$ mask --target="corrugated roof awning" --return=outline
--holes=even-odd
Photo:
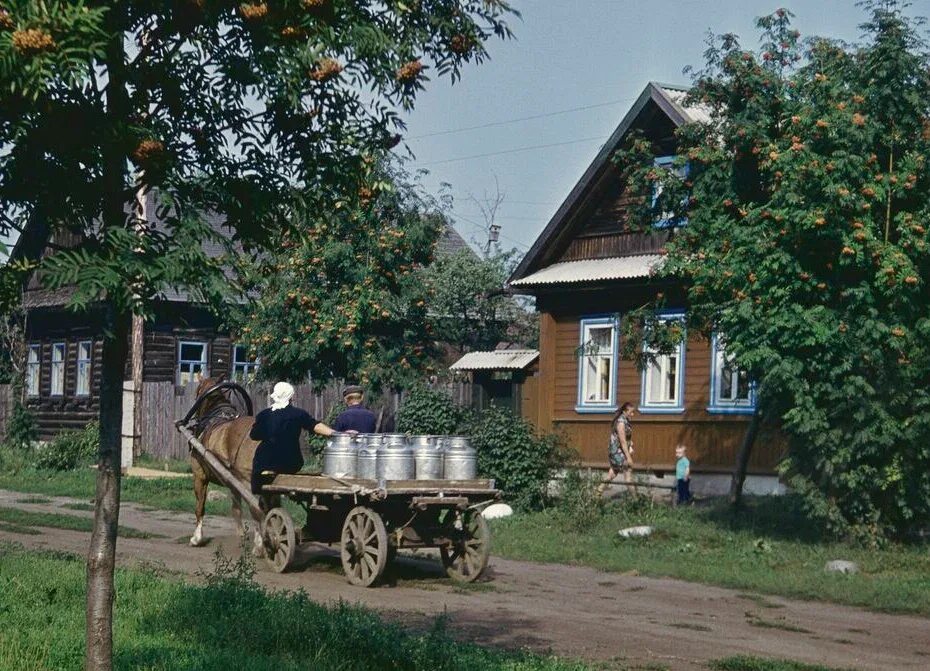
[[[662,264],[664,256],[659,254],[645,254],[632,256],[581,260],[556,263],[510,283],[514,287],[527,287],[556,284],[578,283],[611,280],[647,278]]]
[[[450,370],[462,371],[485,370],[521,370],[532,364],[538,357],[540,353],[536,350],[496,350],[492,351],[479,351],[467,353],[449,367]]]

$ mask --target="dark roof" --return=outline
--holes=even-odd
[[[540,269],[550,245],[570,222],[577,209],[592,192],[594,188],[610,167],[610,159],[639,116],[651,101],[658,106],[676,126],[706,119],[705,111],[683,107],[683,99],[687,88],[650,82],[637,99],[609,138],[603,145],[594,159],[557,210],[512,274],[508,282],[519,280]]]
[[[435,253],[436,258],[448,256],[464,250],[468,250],[474,254],[474,251],[455,229],[451,224],[447,223],[437,242]]]

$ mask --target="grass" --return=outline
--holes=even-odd
[[[91,532],[93,525],[93,519],[64,514],[30,512],[12,508],[0,507],[0,522],[22,528],[39,527],[55,528],[86,532]],[[162,536],[145,532],[130,527],[118,526],[118,532],[120,536],[128,538],[158,538]]]
[[[880,611],[930,615],[930,553],[925,545],[894,545],[877,550],[826,540],[806,523],[794,497],[761,497],[749,500],[744,510],[733,512],[723,501],[702,506],[673,508],[641,501],[610,505],[587,529],[574,528],[563,510],[555,509],[523,514],[492,522],[494,554],[513,559],[581,565],[618,573],[635,571],[640,575],[675,578],[742,590],[739,598],[750,599],[762,607],[777,608],[779,604],[764,602],[763,594],[836,602]],[[861,572],[852,576],[824,572],[824,563],[839,558],[856,561]],[[649,538],[619,539],[617,529],[645,524],[657,529]]]
[[[134,458],[134,464],[135,466],[178,473],[192,473],[192,468],[190,459],[163,459],[147,454],[142,454]]]
[[[73,510],[84,511],[94,511],[95,509],[94,504],[86,503],[64,503],[60,507]]]
[[[251,581],[249,567],[221,560],[202,584],[190,585],[152,570],[117,570],[114,641],[114,667],[150,671],[172,670],[223,671],[286,671],[311,668],[356,671],[371,669],[417,670],[422,669],[484,671],[582,671],[589,668],[583,663],[546,656],[499,651],[451,640],[442,617],[426,632],[412,633],[384,621],[369,610],[346,604],[326,606],[313,602],[306,593],[268,592]],[[30,552],[8,546],[0,546],[0,610],[5,625],[0,629],[0,669],[81,669],[83,665],[84,562],[78,558]]]
[[[711,662],[710,668],[716,671],[849,671],[846,670],[785,660],[766,659],[748,656],[735,656]]]
[[[23,498],[21,499],[17,499],[16,503],[23,504],[42,504],[40,505],[48,504],[52,502],[51,500],[45,497],[35,496]]]

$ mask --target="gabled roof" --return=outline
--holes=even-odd
[[[461,371],[488,370],[522,370],[534,362],[539,356],[539,350],[509,350],[504,349],[489,351],[477,351],[467,353],[449,367],[450,370]]]
[[[438,239],[435,251],[435,257],[438,258],[449,256],[466,249],[474,254],[474,251],[450,223],[445,223]]]
[[[509,282],[512,286],[520,286],[519,282],[538,270],[538,266],[546,250],[564,227],[570,223],[571,216],[589,194],[610,166],[610,159],[647,105],[652,101],[677,127],[689,123],[704,123],[711,119],[708,108],[687,106],[683,103],[689,88],[650,82],[609,137],[582,176],[552,217],[547,225],[510,277]]]

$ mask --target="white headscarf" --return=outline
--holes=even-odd
[[[279,410],[288,406],[295,392],[294,386],[284,381],[276,383],[270,396],[272,402],[271,407],[273,411]]]

